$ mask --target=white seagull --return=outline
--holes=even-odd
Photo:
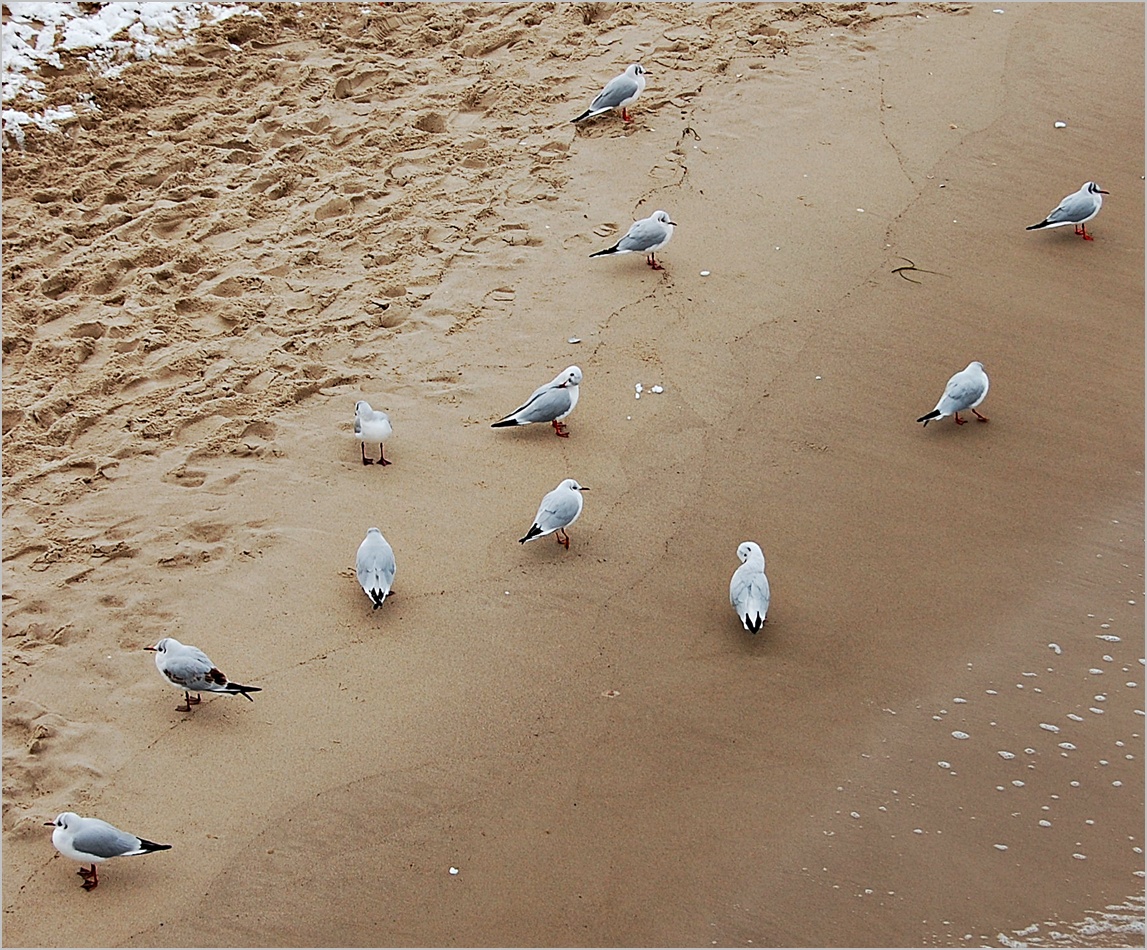
[[[392,463],[385,459],[383,443],[392,435],[392,427],[388,414],[384,411],[373,409],[367,401],[359,400],[356,404],[354,434],[361,444],[362,464],[374,464],[374,460],[366,458],[365,447],[366,442],[379,443],[380,457],[377,463],[384,466]]]
[[[1042,221],[1025,229],[1030,230],[1052,228],[1071,224],[1075,226],[1075,234],[1081,236],[1086,240],[1094,240],[1086,231],[1085,224],[1097,216],[1102,206],[1102,196],[1110,193],[1100,188],[1094,181],[1088,181],[1078,191],[1065,197],[1055,209]]]
[[[56,849],[66,857],[84,863],[91,863],[91,869],[81,867],[77,874],[84,878],[83,889],[90,891],[98,886],[97,865],[115,857],[132,856],[170,849],[171,845],[155,843],[120,830],[112,825],[99,819],[84,817],[72,812],[65,812],[58,815],[54,821],[44,823],[48,826],[53,826],[52,841]]]
[[[963,370],[953,375],[948,381],[944,392],[933,411],[916,420],[926,427],[928,422],[953,414],[955,421],[960,426],[968,421],[960,418],[960,411],[970,410],[980,422],[989,422],[988,418],[977,411],[976,407],[982,403],[988,393],[989,380],[981,362],[973,361]]]
[[[642,94],[646,84],[646,70],[639,64],[634,63],[628,66],[624,72],[610,80],[585,112],[570,121],[575,123],[587,118],[591,118],[615,109],[620,109],[625,122],[633,121],[626,108]]]
[[[665,210],[657,210],[649,217],[635,222],[624,237],[611,247],[591,254],[590,258],[617,253],[642,252],[648,254],[647,263],[655,270],[663,270],[662,266],[655,260],[654,253],[668,244],[677,225]]]
[[[570,545],[569,538],[564,529],[573,524],[580,515],[583,507],[583,497],[581,493],[589,489],[580,485],[575,479],[567,478],[543,498],[531,527],[523,538],[519,539],[519,543],[524,543],[556,532],[555,539],[568,550]]]
[[[177,707],[177,711],[189,712],[191,706],[201,703],[200,693],[204,691],[243,696],[253,702],[249,693],[261,691],[261,688],[244,686],[231,682],[199,648],[184,644],[172,637],[167,637],[144,649],[156,653],[155,662],[158,670],[167,681],[185,692],[185,705]],[[195,691],[197,695],[193,700],[190,691]]]
[[[569,434],[563,423],[576,406],[579,396],[579,386],[583,376],[581,369],[575,365],[566,368],[552,380],[534,391],[526,403],[490,427],[518,426],[534,423],[551,422],[557,436],[566,438]]]
[[[371,527],[358,548],[356,560],[356,572],[359,583],[372,602],[374,610],[381,607],[392,587],[396,573],[396,563],[393,550],[377,527]]]
[[[730,601],[746,630],[755,635],[766,621],[770,600],[770,587],[765,571],[766,562],[761,548],[755,542],[747,541],[738,545],[737,554],[742,563],[733,573],[730,583]]]

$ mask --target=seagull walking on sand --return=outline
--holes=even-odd
[[[396,564],[393,550],[377,527],[371,527],[358,548],[356,560],[356,573],[359,583],[373,604],[373,610],[381,607],[392,587],[396,573]]]
[[[1102,196],[1110,193],[1100,188],[1093,180],[1085,183],[1078,191],[1065,197],[1055,209],[1042,221],[1025,229],[1030,230],[1053,228],[1070,224],[1075,225],[1075,234],[1081,236],[1086,240],[1093,240],[1093,236],[1086,232],[1085,223],[1095,218],[1101,209],[1103,200]]]
[[[144,649],[155,652],[155,662],[160,674],[171,684],[185,692],[185,704],[175,708],[182,712],[189,712],[191,707],[201,702],[200,693],[204,691],[243,696],[253,702],[249,693],[261,691],[258,687],[243,686],[232,682],[217,668],[204,652],[194,646],[186,645],[171,637],[167,637]],[[196,692],[195,698],[190,697],[192,690]]]
[[[362,465],[376,464],[373,459],[368,459],[365,452],[365,443],[379,443],[380,455],[379,464],[385,466],[392,463],[384,457],[384,442],[392,435],[392,427],[388,414],[384,411],[373,409],[367,401],[359,400],[356,404],[354,434],[361,444]]]
[[[655,261],[654,253],[668,244],[677,225],[665,210],[657,210],[649,217],[635,222],[624,237],[611,247],[591,254],[590,258],[612,254],[639,252],[647,254],[647,263],[653,270],[663,270],[662,265]]]
[[[746,630],[755,635],[766,621],[770,600],[770,587],[765,571],[766,562],[761,547],[754,542],[746,541],[738,545],[737,554],[742,563],[733,573],[730,583],[730,601]]]
[[[583,376],[581,369],[575,365],[566,368],[552,380],[534,391],[527,402],[490,427],[518,426],[534,423],[551,423],[558,437],[568,438],[569,434],[563,422],[575,408],[579,397],[579,386]]]
[[[970,410],[980,422],[989,422],[988,418],[979,413],[976,408],[986,397],[989,387],[989,380],[981,362],[973,361],[963,370],[953,375],[948,381],[944,392],[934,410],[918,419],[926,427],[928,422],[953,414],[956,424],[963,425],[968,421],[960,418],[960,411]]]
[[[639,64],[634,63],[628,66],[624,72],[610,80],[593,101],[588,109],[570,121],[575,123],[620,108],[624,122],[633,121],[626,108],[642,94],[646,84],[646,70]]]
[[[83,889],[90,891],[98,886],[97,865],[115,857],[132,856],[170,849],[171,845],[156,843],[125,832],[100,819],[84,817],[72,812],[65,812],[58,815],[54,821],[44,823],[48,826],[53,826],[52,841],[56,849],[66,857],[83,863],[91,863],[91,869],[82,866],[77,873],[84,878]]]
[[[566,478],[556,488],[545,495],[538,509],[534,522],[524,537],[518,540],[520,544],[554,533],[557,541],[569,550],[570,542],[565,530],[577,520],[581,513],[584,500],[581,493],[590,489],[580,485],[575,479]]]

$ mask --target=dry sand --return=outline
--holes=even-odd
[[[1035,923],[1031,944],[1126,899],[1141,921],[1143,808],[1143,5],[990,5],[277,5],[207,30],[197,47],[104,81],[73,65],[51,80],[55,91],[93,92],[103,111],[4,154],[4,940],[7,945],[687,945],[862,946],[989,945]],[[41,824],[65,808],[102,817],[174,849],[107,865],[99,889],[87,894]],[[214,696],[186,716],[141,648],[168,633],[205,649],[234,680],[263,687],[254,703]],[[542,427],[490,430],[526,393],[571,362],[586,372],[568,441]],[[739,541],[763,545],[775,596],[766,630],[750,638],[726,602]],[[950,374],[977,358],[990,372],[989,425],[918,424]],[[568,475],[591,487],[568,553],[550,542],[518,546],[540,496]],[[354,552],[367,527],[379,525],[397,552],[396,596],[375,613],[353,577]],[[681,225],[656,274],[637,255],[589,261],[634,219],[660,207]],[[607,78],[639,58],[651,74],[630,126],[613,117],[570,125]],[[1065,230],[1024,232],[1088,178],[1111,191],[1087,243]],[[358,397],[392,412],[391,467],[362,467],[350,428]],[[1080,943],[1143,943],[1139,933],[1076,935]]]

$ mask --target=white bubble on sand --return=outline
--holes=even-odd
[[[1083,717],[1073,713],[1067,714],[1067,718],[1077,722],[1081,722],[1084,721]]]
[[[994,844],[994,848],[1000,851],[1008,851],[1008,846],[1004,844]]]
[[[1008,751],[1001,750],[997,753],[1000,757],[1006,760],[1010,760],[1015,758],[1015,754]]]
[[[1013,780],[1011,784],[1016,787],[1024,787],[1025,783],[1021,780]]]
[[[1053,650],[1056,655],[1061,655],[1063,651],[1061,647],[1056,643],[1048,643],[1048,647]]]
[[[1102,640],[1110,642],[1121,642],[1121,637],[1114,635],[1107,634],[1103,635],[1097,635],[1096,638]]]
[[[1046,819],[1042,819],[1038,822],[1041,827],[1051,827],[1052,823]]]
[[[1061,730],[1059,727],[1053,724],[1047,723],[1039,723],[1040,728],[1050,732],[1057,733]]]
[[[936,763],[940,768],[947,769],[951,769],[951,764],[948,762],[942,760]]]

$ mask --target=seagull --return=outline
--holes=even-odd
[[[182,712],[189,712],[191,706],[201,703],[201,691],[224,693],[231,695],[242,695],[250,701],[249,693],[262,690],[257,687],[243,686],[229,681],[226,677],[201,650],[193,646],[186,645],[171,637],[167,637],[144,649],[156,653],[155,660],[157,668],[167,681],[185,692],[185,704],[175,708]],[[192,700],[190,692],[195,691],[197,695]]]
[[[568,438],[569,434],[563,422],[573,410],[579,398],[579,386],[584,374],[577,365],[568,367],[552,380],[534,391],[526,403],[499,421],[492,424],[491,427],[519,426],[537,422],[550,422],[559,437]]]
[[[1100,188],[1093,180],[1085,183],[1078,191],[1065,197],[1057,207],[1042,221],[1026,228],[1028,230],[1051,228],[1071,224],[1075,225],[1075,234],[1081,236],[1086,240],[1094,240],[1086,231],[1085,224],[1097,216],[1102,206],[1102,195],[1110,193]]]
[[[975,408],[982,403],[988,393],[989,380],[981,362],[973,361],[963,370],[953,375],[948,381],[944,392],[934,410],[918,419],[926,427],[929,421],[950,415],[954,415],[955,422],[959,425],[965,424],[967,420],[960,418],[959,411],[970,410],[981,423],[990,421]]]
[[[359,400],[356,404],[354,432],[361,444],[362,461],[363,465],[374,464],[374,460],[366,458],[365,447],[366,442],[379,443],[380,449],[380,458],[377,463],[385,466],[392,463],[385,459],[383,443],[392,435],[392,428],[388,414],[384,411],[374,411],[367,401]]]
[[[567,477],[556,488],[545,495],[539,507],[532,526],[523,538],[519,539],[519,543],[524,543],[556,532],[555,539],[568,550],[570,545],[569,538],[564,529],[573,524],[581,514],[584,499],[580,493],[589,489],[580,485],[576,480]]]
[[[730,600],[746,630],[756,635],[765,622],[770,602],[770,587],[765,571],[765,557],[759,545],[749,540],[738,545],[737,554],[742,563],[733,574],[730,583]]]
[[[664,269],[655,259],[654,252],[664,247],[671,240],[676,223],[671,220],[669,214],[663,210],[657,210],[649,217],[635,222],[624,237],[612,247],[591,254],[590,258],[604,255],[617,253],[642,252],[648,254],[647,262],[655,271]]]
[[[91,862],[91,869],[81,867],[77,874],[84,878],[83,889],[90,891],[98,886],[97,864],[116,857],[141,855],[151,852],[170,849],[171,845],[155,843],[125,832],[99,819],[84,817],[72,812],[64,812],[45,825],[55,827],[51,837],[55,848],[66,857],[83,863]]]
[[[371,527],[358,548],[356,562],[356,572],[359,583],[372,602],[374,610],[380,608],[391,590],[396,572],[396,564],[393,550],[377,527]]]
[[[624,72],[610,80],[593,101],[588,109],[570,121],[575,123],[587,118],[591,118],[620,107],[623,119],[626,123],[633,121],[626,108],[640,96],[646,85],[646,70],[639,64],[634,63],[628,66]]]

